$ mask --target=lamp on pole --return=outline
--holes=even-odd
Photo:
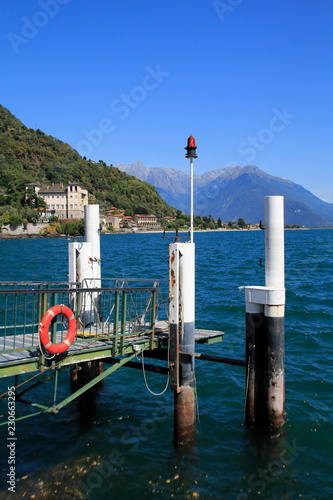
[[[194,202],[193,204],[194,195],[193,190],[194,192],[193,185],[193,159],[198,157],[197,156],[196,152],[197,146],[196,148],[195,138],[191,135],[188,139],[187,145],[185,148],[187,152],[185,157],[190,159],[190,241],[193,242],[193,219],[194,217],[193,210]]]

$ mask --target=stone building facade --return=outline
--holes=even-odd
[[[88,204],[88,191],[78,183],[69,183],[68,185],[60,184],[55,184],[48,186],[31,183],[26,186],[26,188],[33,188],[37,195],[45,200],[47,207],[46,214],[47,216],[54,215],[61,219],[82,219],[84,216],[84,206]]]

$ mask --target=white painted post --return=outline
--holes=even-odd
[[[170,389],[178,393],[179,387],[179,349],[180,337],[179,333],[180,329],[180,314],[179,271],[179,258],[180,260],[179,245],[178,241],[169,245],[169,295],[170,299],[169,306],[169,324],[170,346],[169,361],[170,359]]]
[[[69,282],[78,282],[82,288],[101,288],[101,268],[100,245],[100,236],[99,205],[87,205],[84,207],[85,229],[85,242],[75,242],[69,243]],[[81,305],[81,313],[80,318],[84,327],[90,324],[94,324],[99,321],[100,309],[100,293],[85,293]],[[74,302],[72,306],[77,306]]]
[[[276,289],[284,289],[284,200],[283,196],[265,196],[265,270],[266,286],[275,288]]]
[[[91,252],[92,252],[90,257],[92,269],[92,275],[90,276],[93,281],[93,287],[101,287],[101,267],[100,244],[100,228],[99,209],[99,205],[87,205],[84,207],[85,227],[85,241],[91,244]]]
[[[181,351],[190,355],[194,354],[194,341],[195,319],[195,244],[192,242],[179,243],[180,247],[180,266],[179,270],[180,290],[180,315],[182,324],[181,335]],[[189,368],[189,372],[193,372],[194,366],[194,358],[192,364]],[[186,380],[185,374],[183,369],[183,379]],[[191,376],[188,382],[192,383],[193,380]]]
[[[194,375],[195,335],[195,246],[193,242],[178,242],[170,244],[170,294],[172,298],[170,304],[170,353],[171,375],[171,388],[175,393],[174,405],[175,437],[176,443],[181,444],[192,442],[195,436],[195,379]]]
[[[86,242],[85,247],[85,252],[82,253],[83,261],[81,264],[82,271],[87,274],[81,273],[82,287],[85,288],[101,288],[101,268],[100,245],[100,230],[99,209],[99,205],[87,205],[84,207],[85,227],[85,238]],[[92,324],[96,324],[100,318],[100,293],[96,292],[92,293],[85,293],[85,298],[83,306],[82,319],[85,326]],[[87,259],[87,251],[91,252]]]
[[[101,318],[100,292],[89,292],[88,288],[101,288],[101,268],[100,245],[100,234],[99,205],[85,205],[84,210],[85,232],[85,242],[74,242],[69,244],[69,280],[78,282],[82,288],[86,288],[87,292],[81,294],[80,309],[78,316],[79,321],[84,329],[90,325],[96,327]],[[76,390],[83,386],[98,375],[103,371],[103,363],[100,361],[88,361],[80,364],[80,368],[76,365],[72,365],[71,374],[71,380],[72,386]],[[95,403],[96,385],[94,387],[80,396],[78,402],[80,411],[84,413],[91,411]]]

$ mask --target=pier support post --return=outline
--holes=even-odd
[[[104,372],[104,363],[98,360],[93,360],[77,364],[71,367],[71,387],[73,392],[78,390],[99,375]],[[79,411],[83,414],[89,415],[94,412],[95,406],[95,399],[97,391],[103,387],[105,382],[104,380],[95,385],[78,397],[78,405]]]
[[[101,288],[101,267],[100,244],[100,234],[99,205],[85,205],[84,210],[85,234],[85,242],[74,242],[69,244],[69,281],[80,283],[82,288]],[[80,321],[84,327],[98,322],[100,318],[100,294],[97,292],[88,292],[84,294],[80,309]]]
[[[246,425],[249,427],[254,427],[256,419],[256,406],[255,402],[256,394],[256,339],[257,339],[263,336],[264,324],[263,306],[260,304],[255,304],[250,302],[246,302],[246,383]]]
[[[284,229],[283,196],[267,196],[265,202],[265,286],[245,287],[246,311],[246,359],[247,363],[246,386],[246,421],[248,426],[263,431],[275,432],[284,424],[285,402],[284,361],[284,323],[285,301],[284,274]]]
[[[82,284],[84,288],[101,288],[101,266],[100,243],[100,230],[99,205],[86,205],[84,208],[85,234],[85,240],[88,245],[90,245],[91,251],[88,259],[89,267],[89,273],[85,276],[81,276]],[[101,310],[100,301],[100,293],[96,292],[92,293],[85,293],[85,299],[84,310],[82,314],[83,318],[84,326],[97,323],[100,319]]]
[[[194,370],[195,340],[194,336],[195,328],[195,247],[193,242],[177,243],[170,244],[170,295],[171,299],[169,308],[170,326],[170,380],[171,388],[174,392],[174,438],[176,444],[191,444],[195,438],[195,379]]]
[[[89,288],[101,288],[101,269],[99,205],[86,205],[84,208],[85,242],[75,242],[69,243],[69,281],[73,283],[79,283],[82,288],[86,288],[88,291],[81,295],[80,303],[76,303],[74,293],[71,306],[76,313],[83,329],[91,325],[97,325],[101,318],[100,292],[89,292]],[[89,361],[74,366],[71,371],[71,384],[73,389],[76,390],[80,388],[104,371],[104,364],[100,361]],[[81,395],[78,399],[79,410],[83,413],[86,413],[93,409],[96,391],[103,385],[103,382],[98,385],[93,387]]]

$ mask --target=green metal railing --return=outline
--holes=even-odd
[[[126,281],[120,286],[97,288],[79,288],[77,284],[69,283],[0,283],[0,354],[32,349],[39,347],[39,327],[42,317],[49,308],[57,304],[63,304],[71,308],[75,314],[77,322],[77,333],[74,343],[90,342],[103,339],[113,341],[112,348],[112,355],[122,355],[124,345],[129,337],[135,337],[145,334],[149,334],[153,344],[154,338],[154,327],[159,307],[158,300],[158,284],[154,282],[154,286],[129,286],[130,282]],[[56,343],[62,342],[67,334],[67,321],[61,314],[54,318],[50,330],[51,342]]]
[[[24,419],[45,412],[55,413],[133,359],[139,351],[153,349],[161,345],[166,339],[165,335],[155,337],[155,327],[158,315],[168,303],[168,298],[163,300],[160,293],[159,282],[150,282],[142,280],[103,280],[100,287],[92,288],[84,288],[75,283],[0,283],[0,377],[15,376],[16,401],[26,404],[36,411],[16,415],[16,420]],[[45,313],[53,306],[60,304],[66,305],[74,312],[76,319],[76,337],[66,352],[53,356],[40,346],[39,332],[40,324]],[[59,373],[70,366],[77,367],[82,363],[98,360],[113,360],[112,365],[64,399],[59,400],[58,387]],[[53,344],[59,344],[66,338],[68,331],[67,319],[60,313],[52,320],[49,330],[50,339]],[[40,397],[32,394],[30,399],[26,399],[26,395],[42,385],[53,380],[53,391]],[[0,420],[0,426],[7,423]],[[6,391],[0,397],[6,397]]]

